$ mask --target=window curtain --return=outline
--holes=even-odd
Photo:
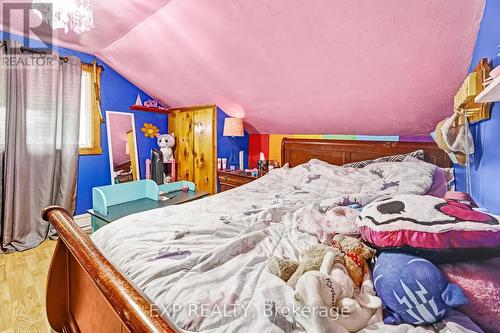
[[[43,208],[50,205],[60,205],[74,213],[77,174],[81,76],[81,63],[77,57],[68,57],[67,62],[62,62],[57,54],[43,56],[20,51],[20,45],[10,40],[1,52],[2,62],[0,70],[0,132],[1,220],[0,231],[2,252],[20,251],[37,246],[49,236],[49,224],[40,217]],[[4,61],[5,57],[16,60],[8,64]]]

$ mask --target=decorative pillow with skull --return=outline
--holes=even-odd
[[[460,260],[468,260],[484,258],[500,255],[500,224],[498,218],[482,212],[474,210],[466,204],[451,200],[447,200],[430,196],[408,195],[398,195],[391,198],[370,203],[360,213],[358,221],[362,238],[377,249],[396,249],[418,254],[438,262]]]

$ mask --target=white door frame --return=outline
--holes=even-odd
[[[107,140],[108,142],[108,152],[110,168],[110,181],[112,185],[115,184],[113,175],[114,173],[113,159],[112,148],[111,136],[110,127],[110,119],[109,114],[113,113],[116,114],[126,115],[131,117],[132,125],[132,130],[134,134],[134,141],[136,149],[135,148],[136,153],[135,156],[137,169],[137,178],[140,179],[140,167],[138,155],[139,155],[139,151],[137,143],[137,134],[135,126],[135,114],[127,112],[111,111],[105,111],[106,115]]]

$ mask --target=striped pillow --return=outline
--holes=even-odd
[[[357,168],[362,168],[374,163],[389,162],[403,162],[406,157],[410,156],[418,159],[424,161],[424,150],[418,150],[413,152],[404,154],[388,156],[383,157],[375,159],[348,163],[341,166],[344,167]]]

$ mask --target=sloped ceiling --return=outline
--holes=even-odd
[[[383,0],[214,0],[207,1],[189,0],[152,1],[130,0],[93,0],[96,29],[81,35],[59,33],[55,44],[95,54],[140,88],[171,106],[216,103],[229,115],[244,117],[251,132],[272,133],[385,134],[416,135],[429,133],[439,120],[452,112],[452,98],[467,73],[484,6],[484,0],[421,0],[417,1]]]

